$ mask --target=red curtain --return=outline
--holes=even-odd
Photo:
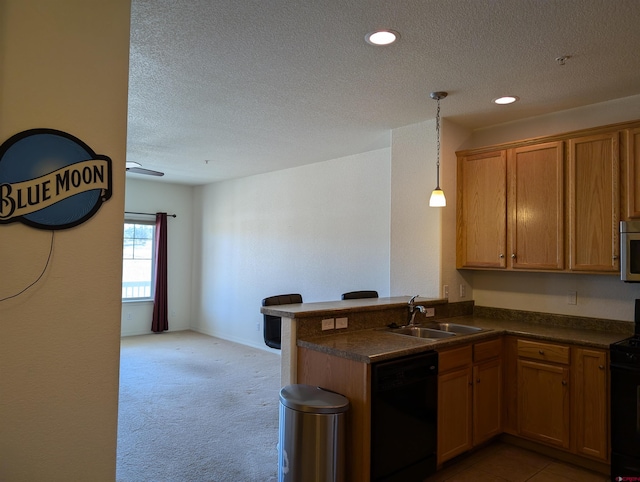
[[[155,268],[155,282],[154,303],[152,323],[152,331],[157,333],[168,330],[167,275],[167,213],[156,213],[156,239]]]

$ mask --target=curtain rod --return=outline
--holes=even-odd
[[[136,212],[126,212],[125,210],[125,214],[143,215],[154,216],[156,215],[156,213],[152,213]],[[175,218],[178,216],[175,214],[167,214],[168,217],[172,217]]]

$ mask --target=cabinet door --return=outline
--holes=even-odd
[[[640,219],[640,128],[628,129],[625,133],[627,141],[626,158],[626,214],[628,219]]]
[[[473,394],[473,446],[477,445],[501,433],[502,431],[501,420],[502,400],[502,364],[500,359],[491,360],[474,366],[473,371],[474,389]]]
[[[503,364],[503,392],[502,401],[503,405],[502,424],[504,432],[513,435],[517,435],[518,431],[518,386],[517,382],[518,378],[517,349],[517,337],[511,336],[504,336]]]
[[[574,417],[573,421],[577,453],[606,461],[608,457],[608,447],[607,424],[608,420],[607,359],[606,352],[597,350],[575,348],[572,368],[574,396]]]
[[[458,158],[457,245],[457,267],[496,268],[505,268],[506,234],[506,151],[498,151]]]
[[[619,272],[619,155],[618,132],[608,134],[589,136],[569,140],[569,269],[575,271]]]
[[[438,376],[438,425],[437,430],[438,434],[437,463],[439,464],[472,448],[471,428],[472,406],[472,368],[468,367]]]
[[[569,377],[569,370],[565,367],[523,360],[518,360],[518,405],[518,433],[522,436],[556,446],[569,449],[570,437],[570,412],[568,383]]]
[[[514,149],[509,165],[509,183],[510,187],[508,207],[510,216],[509,228],[510,236],[510,266],[515,269],[529,269],[560,270],[564,268],[564,159],[563,142],[553,142],[517,148]]]

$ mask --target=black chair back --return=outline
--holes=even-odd
[[[265,344],[272,348],[281,349],[281,318],[276,316],[264,314],[263,333]],[[268,297],[262,300],[262,306],[269,306],[298,303],[302,303],[302,296],[299,294],[287,294]]]
[[[374,290],[365,290],[361,291],[355,291],[344,293],[342,295],[342,300],[354,299],[371,298],[378,298],[378,292]]]

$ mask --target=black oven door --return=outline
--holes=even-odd
[[[611,436],[612,458],[611,472],[612,480],[616,480],[616,477],[640,476],[640,367],[611,362]]]

